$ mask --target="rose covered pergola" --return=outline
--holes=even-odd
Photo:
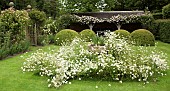
[[[110,26],[110,25],[112,22],[114,27],[116,24],[117,29],[120,29],[123,24],[135,23],[138,22],[139,19],[137,19],[141,17],[139,16],[144,16],[144,14],[145,16],[144,11],[106,11],[104,12],[94,12],[78,13],[73,13],[73,15],[77,23],[80,23],[82,25],[88,25],[89,29],[91,29],[92,30],[95,24],[102,24],[107,23],[107,25],[105,24],[104,26]]]

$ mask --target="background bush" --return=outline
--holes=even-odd
[[[163,16],[166,20],[167,19],[170,18],[170,4],[169,4],[165,6],[164,6],[162,10]]]
[[[0,59],[2,59],[10,55],[11,55],[22,52],[26,51],[28,49],[29,45],[28,41],[26,39],[26,29],[25,31],[27,24],[28,26],[29,18],[28,13],[26,11],[22,10],[16,10],[12,8],[8,8],[10,9],[7,9],[1,12],[0,17]]]
[[[117,35],[118,33],[121,39],[122,37],[128,39],[130,35],[130,34],[131,33],[126,30],[120,29],[122,30],[116,30],[114,31]]]
[[[152,14],[155,20],[156,19],[162,19],[163,17],[163,16],[162,12],[158,13],[154,13]]]
[[[139,17],[136,21],[139,21],[143,26],[143,28],[147,29],[151,30],[149,29],[150,27],[151,25],[152,27],[152,23],[153,23],[155,19],[154,19],[153,15],[149,14],[147,15],[143,15]]]
[[[49,36],[47,35],[39,35],[38,38],[38,42],[37,40],[38,44],[38,45],[45,46],[43,45],[48,45],[50,43]]]
[[[64,44],[69,45],[75,37],[79,37],[79,35],[76,31],[69,29],[66,29],[62,30],[56,34],[55,39],[55,43],[56,45],[60,45]]]
[[[168,19],[169,20],[165,19],[160,19],[162,20],[156,20],[153,26],[154,31],[158,32],[157,33],[156,36],[157,34],[158,39],[162,41],[163,42],[170,43],[170,20]]]
[[[90,42],[95,36],[96,38],[96,35],[94,31],[89,29],[84,29],[86,30],[82,30],[80,33],[81,38],[87,42]]]
[[[139,29],[134,31],[130,34],[131,41],[132,40],[133,41],[135,45],[144,46],[154,46],[155,44],[155,39],[153,34],[149,31],[145,29]]]

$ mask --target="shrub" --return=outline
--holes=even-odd
[[[49,35],[49,33],[53,35],[57,33],[58,31],[57,27],[58,29],[58,27],[56,23],[59,21],[55,20],[51,19],[53,18],[48,18],[45,23],[44,27],[43,28],[44,31],[48,32]]]
[[[162,10],[163,16],[163,18],[167,19],[170,18],[170,4],[169,4],[165,6],[164,6]]]
[[[23,72],[32,72],[37,73],[42,76],[47,76],[49,77],[48,81],[49,83],[48,87],[55,87],[57,88],[64,84],[68,84],[70,79],[82,78],[97,78],[105,80],[114,81],[116,80],[120,82],[128,80],[142,81],[145,83],[147,83],[152,80],[156,81],[157,77],[161,75],[162,76],[166,75],[165,71],[167,71],[169,67],[167,61],[167,57],[165,53],[155,50],[156,46],[151,48],[145,47],[134,47],[130,45],[129,44],[126,40],[122,39],[116,39],[117,35],[112,32],[110,33],[106,34],[105,39],[106,38],[104,49],[106,50],[98,51],[90,51],[87,47],[88,44],[83,42],[81,39],[74,39],[70,45],[68,46],[61,46],[59,50],[57,51],[54,50],[49,52],[44,52],[41,50],[39,50],[28,57],[24,63],[22,68]],[[93,50],[94,46],[92,49]]]
[[[159,25],[156,21],[158,20],[155,20],[150,27],[151,28],[149,28],[152,33],[155,37],[156,40],[160,40],[159,29]]]
[[[59,30],[65,29],[72,23],[74,23],[76,19],[75,18],[75,17],[69,14],[65,14],[61,16],[57,18],[57,19],[54,24],[56,27],[56,31],[61,31]]]
[[[0,48],[0,60],[8,56],[10,51],[10,49],[5,47],[5,46],[1,47]]]
[[[51,44],[53,44],[55,39],[54,40],[55,36],[56,35],[54,35],[50,34],[52,35],[48,35],[50,45]]]
[[[157,35],[160,40],[167,43],[170,43],[170,25],[169,27],[170,23],[170,20],[164,19],[160,19],[162,20],[156,20],[155,22],[155,26],[153,26],[154,30],[157,31]]]
[[[70,44],[75,37],[79,37],[79,35],[76,31],[69,29],[65,29],[63,30],[62,30],[56,34],[55,39],[55,43],[56,45],[60,45],[65,44],[66,45]]]
[[[161,13],[154,13],[152,14],[155,20],[156,19],[162,19],[163,17],[162,11]]]
[[[154,36],[150,31],[143,29],[139,29],[134,31],[130,34],[131,41],[132,40],[135,44],[136,45],[147,46],[151,45],[149,46],[154,46],[155,44],[155,40]]]
[[[151,26],[154,21],[154,19],[153,15],[149,14],[150,15],[143,15],[138,18],[140,19],[136,19],[141,23],[142,23],[143,27],[147,29],[148,28]]]
[[[130,35],[130,33],[126,30],[120,29],[122,30],[115,30],[114,33],[119,35],[120,38],[124,37],[124,38],[128,39]]]
[[[10,9],[7,9],[1,12],[0,17],[0,59],[7,57],[7,56],[22,52],[26,51],[28,49],[29,45],[30,44],[26,43],[25,36],[26,38],[26,33],[25,29],[28,24],[29,20],[29,17],[27,11],[23,10],[16,10],[12,8],[8,8]]]
[[[87,42],[90,42],[95,36],[96,38],[96,35],[94,31],[89,29],[84,29],[86,30],[82,30],[80,33],[80,37]]]
[[[45,46],[43,45],[48,45],[50,43],[49,36],[47,35],[39,35],[38,38],[38,42],[37,40],[38,44],[38,45]]]

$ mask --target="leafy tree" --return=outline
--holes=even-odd
[[[33,7],[37,6],[36,5],[36,1],[34,0],[11,0],[15,3],[14,4],[15,9],[22,10],[22,9],[26,9],[27,7],[27,5],[31,5]]]
[[[114,11],[115,10],[143,10],[147,8],[151,11],[156,11],[154,10],[159,11],[161,10],[163,6],[168,5],[166,4],[170,3],[170,1],[168,0],[114,0],[115,2],[114,6],[115,5]]]
[[[114,0],[105,0],[105,2],[107,5],[105,8],[105,10],[109,11],[114,9],[115,7],[116,1]]]
[[[44,11],[47,15],[49,17],[51,17],[56,18],[54,17],[59,16],[57,15],[59,11],[59,6],[60,8],[59,4],[59,0],[36,0],[37,6],[36,4],[36,8],[40,10],[40,11]]]
[[[10,0],[0,0],[0,10],[3,10],[9,7],[8,5],[9,1]]]
[[[67,9],[71,12],[76,12],[74,11],[83,12],[88,12],[97,11],[97,7],[95,6],[97,2],[101,1],[99,0],[89,0],[91,1],[87,0],[67,0],[65,1],[63,6],[65,6],[63,7]]]
[[[34,9],[29,12],[29,16],[31,19],[34,26],[33,25],[35,36],[33,37],[35,37],[34,41],[35,39],[35,45],[37,45],[37,40],[38,42],[37,38],[39,34],[41,34],[40,28],[45,22],[46,18],[46,14],[44,12],[37,10]]]

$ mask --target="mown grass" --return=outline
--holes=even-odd
[[[30,72],[31,73],[22,73],[21,67],[24,61],[20,56],[22,56],[26,57],[37,50],[37,49],[41,48],[46,51],[49,51],[49,48],[52,49],[60,48],[53,45],[49,45],[51,46],[39,47],[32,47],[31,50],[33,50],[25,54],[21,54],[16,56],[5,59],[0,61],[0,91],[169,91],[170,83],[170,70],[167,71],[167,76],[161,77],[158,78],[158,82],[151,82],[148,84],[144,85],[143,82],[137,82],[133,81],[120,83],[116,82],[103,81],[98,79],[99,80],[94,79],[90,80],[85,80],[85,79],[80,81],[78,80],[74,80],[70,81],[73,83],[71,85],[67,84],[57,89],[55,88],[48,88],[47,85],[47,77],[41,77]],[[162,43],[163,42],[158,42],[158,50],[164,51],[164,52],[168,54],[168,63],[170,66],[170,44]],[[108,84],[111,84],[111,86],[108,86]],[[98,86],[98,88],[94,88],[97,86]]]

